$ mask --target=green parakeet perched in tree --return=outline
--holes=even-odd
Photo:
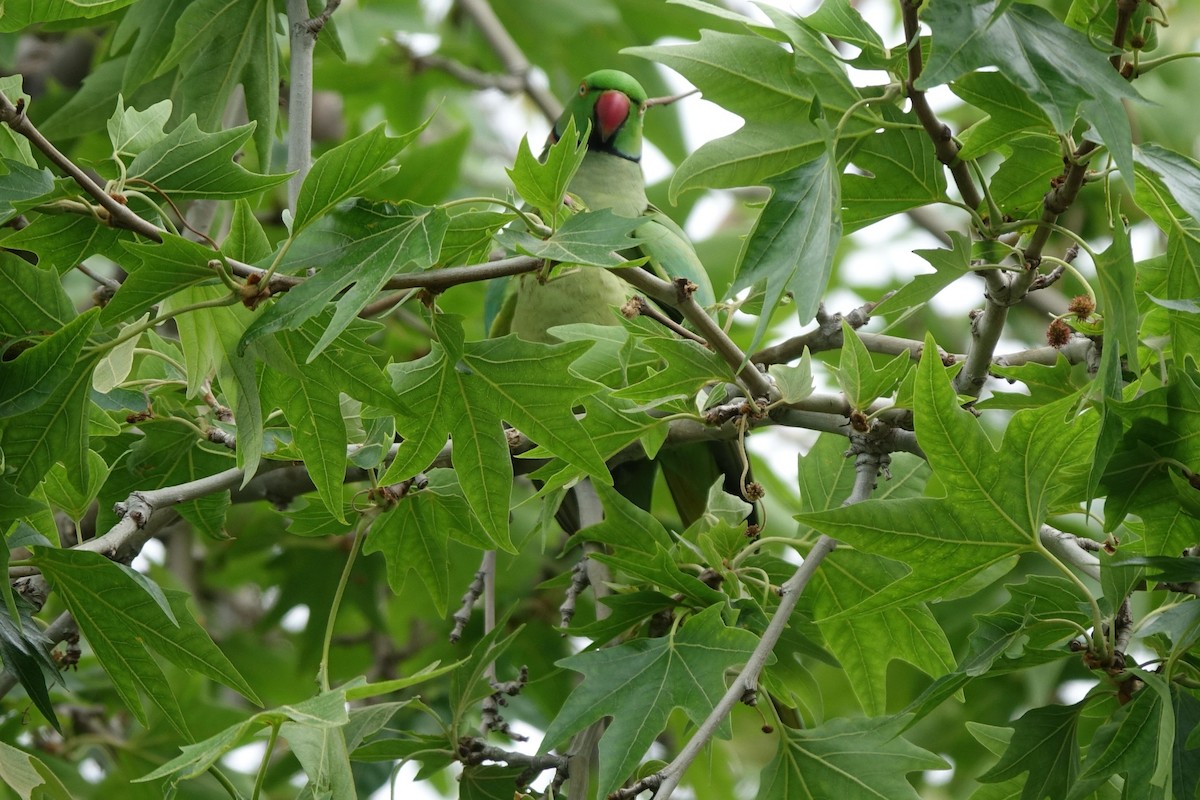
[[[567,189],[591,211],[607,209],[620,216],[646,220],[632,232],[640,242],[628,256],[648,258],[645,267],[665,279],[685,278],[696,285],[695,300],[706,307],[716,302],[711,282],[690,241],[679,226],[648,202],[641,165],[643,118],[647,105],[646,91],[631,75],[615,70],[599,70],[584,78],[555,124],[547,146],[558,142],[571,126],[581,137],[587,135],[587,153]],[[547,280],[535,274],[523,274],[493,329],[494,334],[511,332],[531,342],[556,342],[548,329],[570,323],[618,324],[612,308],[623,305],[633,292],[628,284],[606,269],[583,266]],[[659,460],[684,523],[689,525],[704,509],[708,488],[720,473],[726,475],[725,490],[741,496],[741,458],[733,442],[713,442],[686,447]],[[635,479],[642,485],[621,491],[640,505],[648,505],[654,468]],[[615,475],[619,486],[631,482]]]

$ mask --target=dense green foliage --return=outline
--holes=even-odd
[[[1200,778],[1200,183],[1196,6],[1182,0],[822,0],[796,11],[715,0],[457,0],[448,6],[409,0],[0,0],[0,559],[9,573],[0,610],[0,795],[27,798],[314,798],[397,797],[635,797],[754,798],[1197,798]],[[602,66],[628,71],[656,98],[671,94],[673,69],[703,94],[646,110],[647,164],[671,163],[648,194],[692,234],[718,297],[707,309],[642,270],[624,273],[640,292],[677,309],[690,331],[629,309],[611,325],[558,326],[555,345],[487,334],[513,275],[622,268],[638,222],[562,200],[583,153],[571,133],[538,158],[542,136],[581,77]],[[647,459],[667,473],[690,470],[698,442],[716,438],[747,445],[761,523],[747,528],[747,504],[713,485],[700,519],[684,526]],[[742,118],[735,132],[712,139],[696,111],[707,100]]]

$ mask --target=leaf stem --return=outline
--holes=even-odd
[[[258,800],[264,783],[272,752],[278,738],[280,726],[278,722],[271,724],[269,738],[258,770],[256,776],[251,800]]]
[[[318,679],[321,690],[326,692],[330,690],[329,674],[329,661],[332,639],[338,613],[347,584],[363,540],[364,536],[360,517],[360,522],[353,534],[352,545],[344,567],[330,607],[322,647],[322,655],[318,670]]]
[[[1085,598],[1090,606],[1094,631],[1089,637],[1092,647],[1097,647],[1102,651],[1096,655],[1106,662],[1108,657],[1108,643],[1103,634],[1103,617],[1096,598],[1084,582],[1065,564],[1044,545],[1040,537],[1035,537],[1035,548],[1074,584]]]
[[[230,305],[238,302],[239,298],[235,295],[228,295],[223,297],[191,304],[170,310],[144,322],[130,324],[111,342],[91,346],[85,351],[91,353],[104,353],[109,351],[153,328],[177,316],[199,310]]]

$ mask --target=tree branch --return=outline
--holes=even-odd
[[[613,270],[615,274],[654,299],[675,307],[696,330],[712,350],[722,357],[742,382],[753,398],[770,398],[774,392],[773,384],[748,359],[724,331],[693,298],[692,293],[685,286],[660,279],[639,267]]]
[[[558,100],[544,88],[536,85],[530,79],[531,64],[511,36],[504,27],[486,0],[459,0],[459,6],[465,14],[472,19],[502,63],[507,73],[519,79],[526,94],[539,108],[548,120],[555,121],[563,110]]]
[[[161,233],[159,228],[141,217],[111,196],[88,175],[47,140],[26,116],[23,99],[14,105],[4,93],[0,91],[0,119],[14,131],[27,139],[53,163],[69,176],[107,212],[109,224],[130,230],[156,242],[161,242]]]
[[[949,127],[940,121],[930,106],[924,92],[914,88],[922,70],[922,58],[918,12],[922,0],[901,0],[901,7],[907,50],[908,78],[906,84],[906,91],[915,113],[933,143],[938,160],[949,169],[965,205],[974,209],[978,207],[982,198],[972,178],[967,164],[958,158],[959,146],[954,140]]]

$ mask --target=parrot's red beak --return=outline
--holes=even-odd
[[[608,90],[601,93],[595,104],[595,119],[602,141],[608,141],[626,120],[630,112],[630,101],[627,95],[617,90]]]

